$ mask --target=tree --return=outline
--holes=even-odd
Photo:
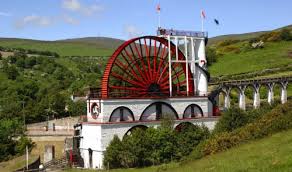
[[[12,156],[19,155],[23,154],[25,151],[26,146],[27,146],[31,149],[33,145],[32,141],[26,137],[24,136],[23,127],[22,123],[19,120],[15,119],[1,119],[0,122],[0,162],[8,159]],[[15,139],[19,137],[21,138],[19,139]]]
[[[48,114],[54,117],[61,117],[65,115],[65,108],[66,104],[65,97],[62,95],[58,93],[55,94],[49,97],[49,105],[48,110],[51,110],[47,112],[50,113]]]
[[[121,156],[123,151],[123,147],[122,144],[123,144],[119,138],[119,137],[115,135],[113,139],[110,143],[106,150],[105,154],[104,155],[103,163],[106,168],[118,168],[122,167],[121,162]]]
[[[80,100],[76,102],[70,101],[69,100],[68,107],[68,111],[70,115],[74,116],[78,116],[85,115],[86,113],[86,103],[87,102],[83,101]]]
[[[248,121],[248,117],[246,113],[242,110],[238,108],[231,108],[224,112],[223,114],[217,123],[214,130],[214,133],[223,132],[228,132],[232,131],[237,128],[244,126]]]
[[[4,72],[6,72],[8,79],[15,80],[19,75],[17,68],[13,65],[9,66],[8,65]]]
[[[215,49],[213,48],[208,47],[206,50],[207,63],[209,67],[210,66],[214,63],[216,62],[218,57],[216,56],[218,56]]]

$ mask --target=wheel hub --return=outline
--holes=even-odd
[[[148,93],[160,93],[160,85],[156,83],[153,83],[149,85],[148,89]]]

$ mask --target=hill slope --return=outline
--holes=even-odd
[[[188,171],[189,172],[199,172],[204,171],[209,172],[220,172],[253,171],[292,171],[292,129],[284,132],[278,133],[266,138],[248,143],[238,147],[230,149],[230,150],[220,153],[203,158],[199,160],[195,160],[182,165],[175,164],[171,164],[153,167],[138,169],[132,169],[110,170],[113,172],[153,172],[161,170],[165,171],[174,172]],[[73,172],[77,172],[80,170],[68,170]]]
[[[80,38],[64,40],[52,41],[45,41],[25,39],[11,38],[0,38],[0,46],[12,48],[34,49],[42,51],[51,51],[56,52],[62,56],[110,56],[113,52],[123,41],[118,39],[99,37],[94,37],[90,38]]]
[[[219,41],[231,39],[236,40],[243,40],[255,38],[265,33],[270,32],[270,31],[259,31],[257,32],[253,32],[238,34],[233,34],[223,35],[217,36],[210,38],[208,43],[210,44],[214,44],[219,42]],[[292,30],[292,25],[287,25],[289,26],[286,26],[272,30],[271,31],[277,31],[283,29],[287,29]]]

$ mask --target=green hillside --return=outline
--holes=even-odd
[[[123,41],[117,39],[105,38],[99,38],[91,39],[87,38],[79,39],[75,39],[55,41],[42,41],[25,39],[7,38],[1,38],[0,41],[0,46],[12,48],[34,49],[42,51],[50,51],[55,52],[62,56],[110,56],[113,52]]]
[[[210,156],[181,165],[175,163],[171,164],[153,167],[138,169],[131,169],[111,170],[111,172],[155,172],[159,171],[178,172],[184,171],[189,172],[199,172],[203,171],[210,172],[231,172],[254,171],[287,171],[287,172],[292,170],[292,130],[287,131],[275,134],[267,138],[255,141],[249,143],[229,150],[215,155]],[[81,170],[67,170],[73,172],[78,172]],[[88,170],[89,172],[94,170]]]
[[[254,171],[287,171],[287,172],[292,170],[292,130],[278,133],[266,138],[248,143],[238,147],[230,149],[230,150],[210,156],[181,165],[175,163],[171,164],[153,167],[138,169],[132,169],[110,170],[113,172],[155,172],[159,171],[178,172],[184,171],[189,172],[200,172],[204,171],[209,172],[231,172]],[[69,170],[72,172],[77,172],[80,170]]]
[[[267,32],[257,32],[244,34],[234,35],[218,36],[220,37],[211,38],[207,48],[207,55],[210,66],[209,67],[209,71],[212,77],[216,77],[220,76],[225,75],[227,79],[231,76],[235,74],[257,73],[262,73],[263,70],[268,70],[273,71],[277,68],[277,73],[282,72],[286,72],[291,70],[292,58],[292,25],[288,26],[271,31]],[[250,78],[250,75],[245,77]],[[265,74],[269,74],[267,71]],[[243,79],[243,77],[239,79]]]
[[[212,44],[219,43],[217,42],[230,39],[235,40],[245,40],[255,38],[265,33],[270,32],[268,31],[257,31],[259,32],[254,32],[239,34],[232,34],[216,36],[209,39],[208,43],[212,45]],[[287,29],[292,30],[292,25],[287,25],[289,26],[285,26],[274,30],[272,31],[278,31],[282,29]]]
[[[265,69],[269,69],[281,67],[285,67],[292,64],[292,41],[281,41],[279,42],[270,42],[266,43],[264,48],[241,52],[239,53],[229,52],[225,54],[218,58],[216,63],[212,64],[212,65],[209,69],[211,76],[229,75],[232,74],[246,73],[256,71],[260,71]],[[233,45],[240,47],[240,42]]]

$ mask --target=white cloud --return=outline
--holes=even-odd
[[[78,12],[84,15],[90,16],[94,14],[97,14],[104,10],[103,6],[101,5],[94,4],[87,6],[83,4],[80,3],[79,0],[63,0],[62,7],[67,10],[75,12]]]
[[[63,16],[63,21],[66,23],[73,25],[77,25],[81,22],[80,21],[76,19],[66,15]]]
[[[22,28],[26,26],[32,25],[37,26],[46,27],[52,25],[54,23],[53,19],[48,17],[35,15],[28,15],[30,16],[26,16],[21,19],[17,20],[15,23],[15,27],[18,28]]]
[[[137,37],[142,35],[143,34],[141,30],[140,32],[140,28],[139,30],[136,26],[132,25],[126,25],[124,28],[124,32],[126,33],[129,38]]]
[[[11,13],[3,12],[0,11],[0,16],[2,16],[9,17],[13,15]]]
[[[78,0],[63,0],[63,2],[62,7],[69,10],[73,11],[77,11],[81,9],[81,5]]]

